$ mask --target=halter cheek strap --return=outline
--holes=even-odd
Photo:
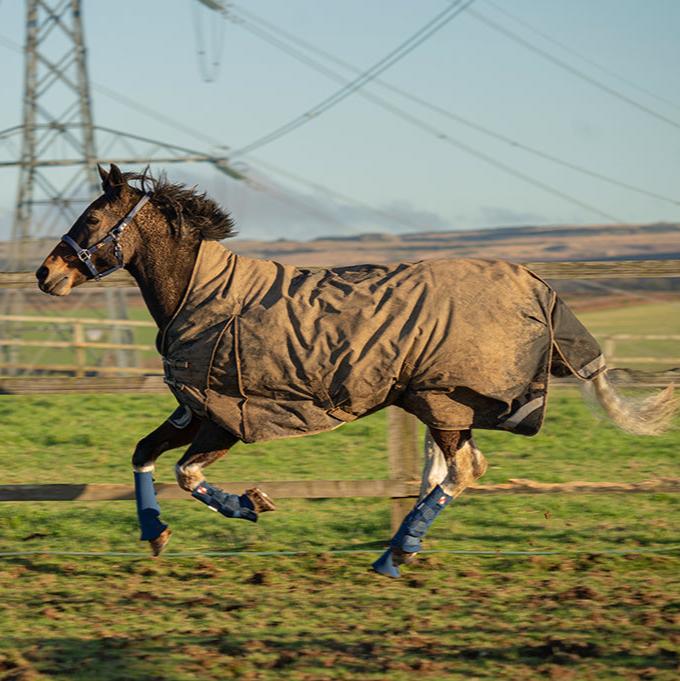
[[[135,205],[107,234],[104,238],[87,248],[83,248],[72,238],[67,234],[62,236],[61,240],[73,249],[78,257],[86,266],[96,281],[100,280],[104,277],[124,267],[124,260],[122,250],[119,241],[124,231],[140,210],[150,199],[152,193],[146,192]],[[100,273],[92,260],[92,255],[101,248],[109,243],[113,243],[114,247],[114,254],[116,258],[116,265],[105,271]]]

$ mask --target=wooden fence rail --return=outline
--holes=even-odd
[[[156,329],[155,322],[148,320],[112,319],[68,317],[41,317],[37,316],[0,314],[0,324],[29,324],[35,329],[41,329],[47,326],[70,328],[74,340],[32,339],[0,338],[0,347],[72,349],[75,353],[75,362],[66,364],[26,362],[18,361],[0,363],[0,369],[28,371],[46,373],[62,373],[79,377],[99,374],[152,374],[161,372],[160,360],[156,354],[156,347],[152,344],[135,343],[131,344],[88,339],[86,327],[105,328],[139,328]],[[680,357],[654,356],[620,356],[616,354],[616,343],[622,341],[680,341],[680,334],[596,334],[611,367],[624,363],[647,364],[680,364]],[[123,367],[88,364],[85,353],[86,349],[101,350],[136,350],[154,353],[153,365],[144,367]]]
[[[259,486],[274,498],[320,499],[327,498],[378,497],[406,501],[407,511],[413,506],[412,500],[418,496],[420,480],[402,480],[384,479],[380,480],[230,481],[215,483],[229,493],[240,494],[244,488]],[[472,485],[465,492],[480,495],[537,494],[567,493],[572,494],[595,493],[680,493],[680,478],[662,478],[635,482],[600,482],[574,481],[562,483],[545,483],[523,479],[512,479],[505,483],[486,485]],[[124,484],[15,484],[0,486],[0,502],[77,501],[116,501],[131,500],[135,498],[134,487]],[[190,495],[175,484],[157,483],[156,488],[158,498],[167,500],[192,499]],[[402,521],[403,514],[397,517],[397,525]]]
[[[389,408],[388,458],[390,479],[386,480],[303,481],[257,482],[276,498],[337,498],[363,496],[392,498],[392,527],[394,531],[418,494],[420,459],[416,442],[416,424],[413,418],[394,408]],[[619,279],[665,277],[680,277],[680,260],[640,260],[525,263],[531,270],[545,279]],[[473,493],[486,494],[576,492],[680,492],[680,479],[664,479],[632,483],[592,483],[588,482],[546,483],[524,480],[514,480],[498,485],[476,485],[469,490]],[[133,489],[127,485],[0,485],[0,501],[117,500],[134,498]],[[74,330],[74,345],[82,351],[87,347],[82,327],[91,322],[101,326],[144,326],[149,323],[129,320],[95,320],[71,318],[59,318],[60,323],[71,323]],[[28,392],[28,382],[40,388],[41,392],[62,392],[64,388],[63,378],[57,381],[12,378],[0,381],[0,392]],[[0,273],[0,288],[35,289],[35,275],[31,272]],[[128,390],[156,391],[165,389],[157,376],[123,377]],[[92,379],[76,379],[71,385],[86,393],[93,387],[98,391],[109,391],[116,385],[114,377],[100,377],[95,384]],[[85,286],[135,288],[136,284],[127,272],[121,271],[97,284],[89,283]],[[174,485],[158,484],[159,498],[187,498],[187,494]],[[220,483],[225,490],[236,492],[256,482]],[[62,365],[61,369],[83,373],[83,366],[78,363],[72,366]],[[609,350],[613,350],[611,343],[632,338],[609,336]],[[117,367],[92,367],[100,373],[110,373]],[[676,337],[656,336],[656,340],[676,340]],[[22,368],[13,363],[0,368]],[[8,318],[0,318],[0,322],[11,323]],[[26,323],[37,323],[32,319],[24,319]],[[45,318],[39,318],[39,323],[45,323]],[[640,362],[649,358],[635,358]]]

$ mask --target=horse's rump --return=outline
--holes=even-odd
[[[576,372],[589,365],[601,354],[598,345],[549,286],[523,267],[500,261],[470,260],[435,260],[384,266],[367,265],[329,269],[304,269],[234,255],[215,242],[203,242],[184,302],[166,330],[161,344],[166,360],[166,377],[178,398],[196,411],[203,412],[247,442],[321,432],[393,403],[415,414],[430,427],[455,430],[479,427],[534,434],[541,426],[554,342],[558,345],[561,360]]]

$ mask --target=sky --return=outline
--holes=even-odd
[[[245,27],[225,20],[194,0],[82,0],[95,123],[211,153],[229,153],[268,190],[249,188],[201,165],[166,166],[168,177],[204,188],[234,215],[242,238],[301,239],[372,232],[409,232],[539,224],[680,221],[680,206],[579,173],[491,137],[370,82],[361,91],[383,97],[403,114],[397,117],[355,93],[298,128],[245,156],[235,152],[307,111],[339,89],[339,84],[247,31]],[[562,161],[680,202],[680,39],[680,1],[659,0],[476,0],[468,9],[380,75],[380,79],[447,112]],[[449,5],[445,0],[383,1],[242,0],[240,7],[365,71]],[[24,44],[25,1],[0,0],[0,131],[20,123],[24,57],[14,46]],[[0,238],[9,236],[18,178],[15,168],[0,168]],[[201,78],[195,22],[200,24],[208,53],[222,39],[219,69],[211,83]],[[481,15],[567,65],[564,69],[479,20]],[[0,161],[15,160],[19,147],[0,143]],[[117,93],[155,113],[143,114],[109,95]],[[618,97],[575,75],[574,70],[616,92]],[[535,185],[547,185],[570,199]]]

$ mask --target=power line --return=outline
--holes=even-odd
[[[225,32],[223,23],[208,21],[209,26],[208,29],[211,35],[211,39],[206,39],[203,29],[203,24],[198,5],[192,1],[192,14],[195,37],[197,45],[197,54],[199,69],[204,82],[209,83],[214,82],[218,76],[221,64],[221,57],[224,45]],[[208,42],[212,42],[212,50],[210,58],[207,54]]]
[[[680,205],[680,200],[648,190],[560,158],[554,155],[516,140],[473,121],[380,79],[376,78],[374,82],[395,93],[432,111],[520,150],[574,171],[636,193],[676,205]],[[298,37],[277,27],[251,12],[236,5],[236,14],[232,10],[227,17],[239,26],[285,52],[294,58],[337,82],[347,83],[346,78],[279,39],[275,34],[279,34],[287,40],[321,56],[355,73],[360,72],[357,67]],[[379,106],[385,105],[385,100],[362,90],[358,94]],[[265,29],[252,24],[253,20],[263,25]],[[246,15],[244,19],[240,14]]]
[[[106,86],[92,82],[92,87],[108,97],[127,107],[188,135],[212,145],[226,149],[225,145],[220,140],[195,129],[178,120]],[[278,174],[295,180],[331,197],[339,198],[346,203],[363,209],[373,214],[388,218],[414,230],[422,230],[423,226],[407,222],[400,217],[318,183],[259,159],[249,158],[249,164],[254,163],[256,167],[261,166]],[[269,194],[274,198],[290,205],[297,209],[334,222],[344,228],[348,227],[328,214],[323,214],[300,198],[285,196],[280,189],[261,177],[254,181],[247,175],[246,180],[253,188]],[[21,133],[23,126],[17,125],[0,132],[0,141],[7,143],[7,138]],[[23,52],[22,48],[12,40],[0,35],[0,43],[16,52]],[[138,138],[142,141],[160,143],[146,138]],[[109,131],[105,128],[98,128],[104,131]],[[195,154],[199,154],[195,150],[191,150]],[[248,172],[245,168],[244,175]]]
[[[550,53],[536,46],[510,30],[474,10],[470,10],[469,15],[524,47],[530,51],[540,56],[566,71],[614,97],[645,113],[680,130],[680,123],[633,99],[620,91],[605,84],[595,78],[576,68]]]
[[[437,32],[470,6],[475,0],[457,1],[438,14],[407,39],[355,79],[307,111],[271,132],[255,140],[234,153],[242,155],[267,144],[289,133],[323,113],[342,101],[402,59]]]
[[[657,100],[680,110],[679,104],[652,91],[624,76],[601,64],[570,46],[545,32],[509,11],[506,8],[491,0],[486,0],[487,4],[491,5],[494,9],[503,14],[545,40],[559,47],[566,52],[580,59],[591,66],[629,86]]]
[[[417,117],[407,112],[375,94],[361,91],[361,95],[403,120],[435,137],[439,141],[452,146],[473,156],[514,177],[577,206],[583,208],[608,220],[620,223],[625,223],[622,219],[598,208],[546,183],[516,169],[476,149]],[[322,68],[327,75],[341,82],[346,82],[345,78],[322,65]]]
[[[407,221],[395,214],[385,210],[376,208],[364,202],[315,182],[290,171],[259,158],[254,158],[249,155],[249,164],[254,163],[255,167],[259,166],[265,169],[311,187],[316,190],[327,195],[340,200],[348,204],[352,204],[377,215],[387,218],[391,221],[399,223],[410,229],[420,230],[433,228],[432,226],[416,225]]]
[[[157,121],[161,121],[170,127],[213,145],[225,148],[223,142],[194,129],[162,112],[142,104],[138,101],[102,84],[91,81],[91,87],[121,104],[139,112]],[[5,36],[0,35],[0,44],[17,53],[23,54],[23,49],[19,44]],[[21,131],[23,126],[19,125],[0,132],[0,137],[7,133]]]
[[[616,217],[512,168],[454,138],[374,95],[362,91],[360,94],[405,120],[430,133],[438,139],[454,146],[524,181],[610,220],[624,222]],[[584,173],[626,188],[677,204],[675,200],[641,189],[574,165],[528,147],[497,133],[484,128],[452,113],[384,82],[378,81],[386,87],[431,109],[467,124],[523,150],[532,152],[543,157]],[[97,89],[126,105],[154,118],[163,120],[167,124],[184,132],[219,145],[219,141],[177,121],[166,115],[144,106],[104,86],[97,84]],[[244,25],[244,28],[269,41],[276,40],[276,46],[328,76],[344,84],[341,91],[352,85],[345,78],[330,70],[267,34],[250,25]],[[317,184],[297,175],[296,179],[328,194],[338,196],[347,201],[412,227],[414,226],[395,216]],[[328,58],[356,71],[356,68],[298,38],[308,49],[322,53]],[[20,52],[19,47],[4,39],[5,44]],[[297,38],[278,30],[290,40]],[[233,21],[234,17],[233,12],[229,12],[226,17]],[[246,24],[242,17],[237,17],[240,24]],[[240,12],[256,16],[239,7]],[[268,23],[258,17],[255,18],[262,23]],[[470,4],[459,9],[458,13]],[[284,173],[279,169],[273,172]]]

